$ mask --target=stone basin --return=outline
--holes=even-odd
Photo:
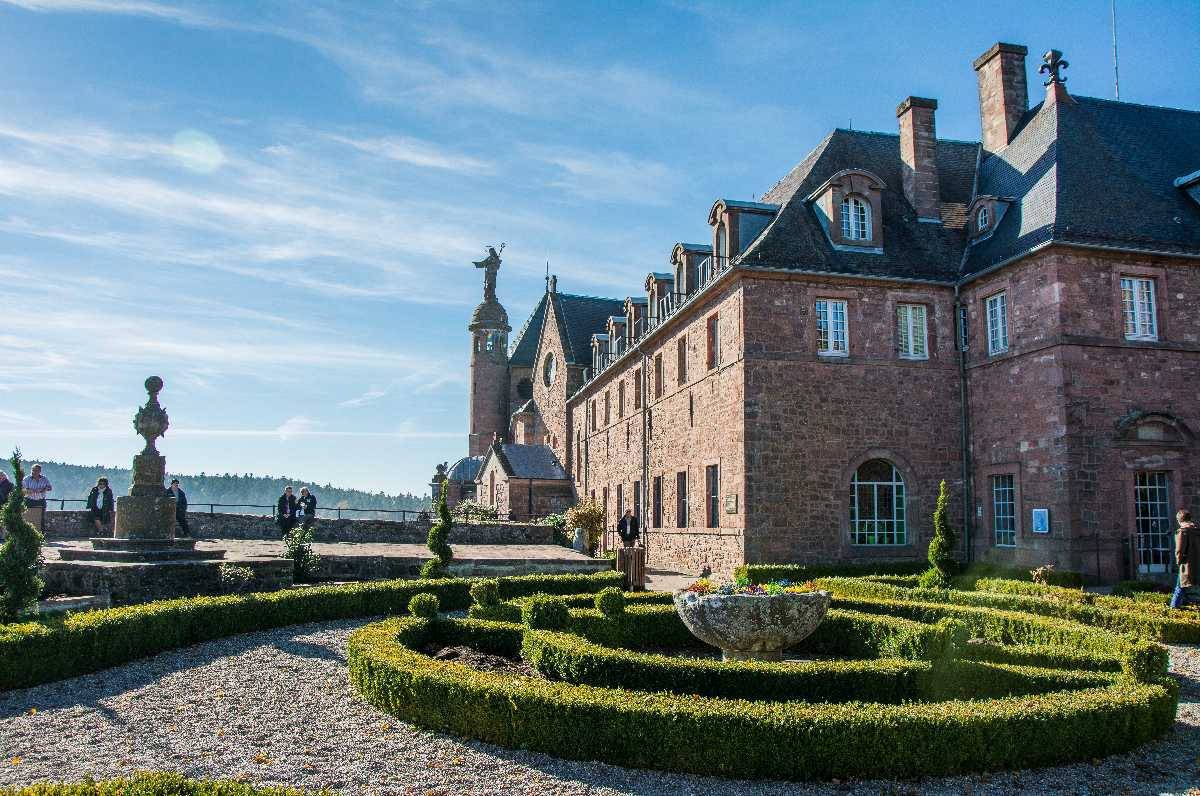
[[[771,595],[761,594],[702,595],[684,590],[674,593],[674,604],[681,619],[692,634],[706,643],[721,649],[724,660],[752,660],[781,661],[784,649],[798,644],[816,629],[824,617],[831,601],[831,592],[823,591]]]

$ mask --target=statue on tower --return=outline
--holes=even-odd
[[[496,302],[496,291],[497,273],[501,264],[500,252],[502,252],[506,244],[502,243],[499,250],[492,246],[487,246],[488,257],[483,260],[474,262],[475,267],[485,269],[484,288],[484,298],[486,302]]]

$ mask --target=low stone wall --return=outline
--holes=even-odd
[[[134,604],[155,600],[203,595],[225,594],[220,577],[220,567],[223,562],[251,568],[255,576],[247,591],[273,591],[290,587],[293,582],[293,562],[289,559],[262,558],[237,560],[228,562],[214,561],[165,562],[148,563],[47,561],[40,571],[46,582],[44,596],[67,595],[95,595],[103,598],[106,594],[114,606]]]
[[[321,518],[314,528],[314,540],[320,542],[383,542],[424,544],[431,524],[428,520],[409,521]],[[189,532],[195,538],[223,539],[279,539],[279,530],[271,516],[221,513],[188,512]],[[553,544],[553,530],[550,526],[512,522],[474,522],[453,525],[449,540],[451,544]],[[95,532],[85,511],[48,511],[45,516],[44,533],[48,539],[80,539],[94,536]]]

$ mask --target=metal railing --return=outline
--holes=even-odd
[[[688,292],[673,291],[657,298],[655,302],[647,306],[647,314],[643,322],[640,318],[635,324],[626,347],[620,352],[603,352],[594,358],[593,367],[585,371],[585,382],[589,382],[597,377],[628,351],[634,349],[640,341],[651,333],[707,289],[713,283],[733,267],[730,258],[708,256],[698,264],[696,270],[696,282]]]
[[[394,518],[398,515],[398,521],[402,522],[415,521],[430,514],[430,510],[402,510],[378,508],[317,507],[317,518],[335,519],[355,518],[351,515],[374,514]],[[187,512],[192,513],[204,513],[211,514],[222,513],[270,516],[275,517],[276,505],[250,504],[197,503],[189,502]],[[47,508],[57,502],[60,511],[67,511],[67,504],[79,504],[81,508],[86,507],[87,499],[74,499],[56,498],[47,500]],[[268,509],[267,515],[252,511],[228,511],[216,512],[217,508],[224,509]],[[377,516],[369,519],[382,519]]]

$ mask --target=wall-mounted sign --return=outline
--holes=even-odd
[[[732,494],[726,495],[724,499],[725,511],[728,514],[736,514],[738,511],[738,494]]]
[[[1036,508],[1032,510],[1032,516],[1031,529],[1033,533],[1044,534],[1050,533],[1049,510],[1045,508]]]

